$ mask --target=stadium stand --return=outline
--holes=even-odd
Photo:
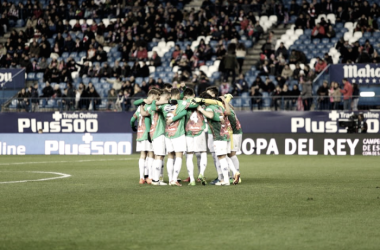
[[[210,85],[218,84],[224,80],[232,80],[223,72],[225,53],[236,53],[242,63],[247,51],[259,55],[255,65],[240,65],[240,72],[245,74],[229,84],[229,92],[243,98],[234,104],[242,108],[261,106],[265,108],[273,107],[272,97],[278,85],[283,90],[284,84],[289,87],[289,95],[297,94],[301,71],[306,77],[312,71],[310,78],[327,79],[318,75],[330,64],[350,61],[371,62],[377,59],[377,51],[372,47],[380,36],[378,30],[378,8],[375,1],[359,2],[335,1],[330,5],[323,0],[315,4],[307,1],[263,1],[248,3],[233,1],[228,5],[209,0],[188,2],[175,0],[167,2],[161,1],[134,2],[102,1],[17,1],[3,2],[1,9],[7,18],[2,18],[0,33],[5,34],[6,40],[0,47],[0,67],[10,68],[24,67],[27,73],[26,79],[29,83],[38,82],[38,95],[48,99],[39,107],[58,108],[59,102],[49,102],[51,97],[44,94],[46,81],[52,84],[54,98],[67,95],[67,82],[72,83],[75,95],[84,96],[77,91],[82,83],[82,92],[91,84],[96,92],[87,98],[99,98],[98,106],[104,107],[112,99],[116,100],[120,89],[125,100],[135,96],[135,83],[144,93],[154,86],[162,87],[163,82],[169,82],[176,86],[183,82],[198,89],[203,89],[202,84]],[[260,105],[252,103],[256,92],[257,98],[265,97]],[[350,51],[360,51],[360,46],[364,46],[363,52],[355,58]],[[280,25],[284,25],[283,34],[274,32]],[[318,81],[313,87],[313,95],[320,85],[322,81]],[[113,87],[116,96],[108,96]],[[238,53],[238,47],[246,53]],[[253,85],[259,77],[260,83]],[[113,83],[121,80],[121,84]],[[15,107],[11,101],[11,108]]]

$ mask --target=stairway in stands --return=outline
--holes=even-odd
[[[252,66],[255,66],[260,59],[260,54],[262,45],[264,44],[267,38],[269,30],[270,31],[274,31],[276,38],[279,39],[282,35],[286,33],[287,27],[283,25],[279,25],[278,27],[274,27],[268,30],[268,32],[262,35],[260,40],[251,48],[248,49],[244,64],[242,73],[244,74],[251,69]],[[193,0],[188,4],[186,5],[184,9],[188,11],[189,11],[193,8],[197,11],[199,10],[202,4],[203,0]],[[258,13],[255,13],[256,16],[258,16]]]

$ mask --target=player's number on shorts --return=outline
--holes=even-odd
[[[190,120],[195,122],[196,124],[198,121],[198,119],[197,112],[193,112],[191,116],[190,115]]]

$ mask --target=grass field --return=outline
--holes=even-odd
[[[188,186],[178,187],[138,185],[137,155],[127,156],[0,156],[0,182],[53,178],[58,176],[53,174],[30,172],[34,171],[57,172],[71,175],[71,177],[37,182],[6,183],[0,184],[0,250],[27,249],[49,250],[56,249],[243,249],[356,249],[380,249],[380,169],[379,158],[374,157],[278,156],[240,156],[242,179],[242,184],[235,186]],[[210,157],[206,176],[211,179],[216,176]],[[180,177],[185,179],[187,171],[183,168]]]

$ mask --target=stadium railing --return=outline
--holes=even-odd
[[[126,98],[118,107],[114,100],[110,101],[106,98],[83,98],[78,101],[73,98],[45,98],[41,97],[36,100],[30,98],[22,99],[18,98],[6,99],[4,103],[1,107],[1,112],[40,112],[63,111],[80,111],[111,112],[133,111],[137,108],[133,105],[133,101],[141,98]],[[340,103],[339,101],[335,106],[329,97],[313,96],[307,99],[300,96],[271,96],[264,92],[262,96],[254,96],[234,97],[231,101],[232,106],[237,110],[268,111],[305,111],[344,110],[344,101],[342,96]],[[350,110],[373,110],[380,109],[380,95],[374,95],[372,96],[354,96],[350,101]],[[32,104],[37,102],[38,105]],[[309,109],[307,107],[311,104]],[[0,97],[0,103],[2,101]]]

